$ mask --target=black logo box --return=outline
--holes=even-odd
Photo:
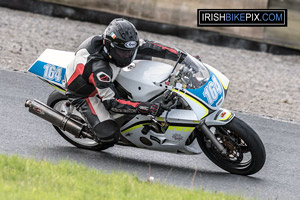
[[[212,26],[268,26],[287,27],[287,9],[197,9],[197,27]]]

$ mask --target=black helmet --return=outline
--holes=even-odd
[[[103,33],[105,45],[104,50],[108,55],[111,60],[119,67],[124,67],[130,64],[135,59],[137,51],[139,44],[139,39],[137,31],[133,24],[126,20],[121,18],[117,18],[112,21],[105,30],[104,35]]]

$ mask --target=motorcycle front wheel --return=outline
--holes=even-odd
[[[214,134],[218,141],[226,148],[227,152],[226,154],[221,154],[217,149],[205,135],[200,132],[197,138],[200,146],[206,156],[214,163],[221,168],[229,172],[234,174],[245,175],[250,175],[255,173],[259,171],[263,166],[265,162],[266,158],[266,154],[264,146],[261,140],[255,131],[248,125],[243,121],[235,117],[229,123],[224,126],[213,126],[209,127]]]

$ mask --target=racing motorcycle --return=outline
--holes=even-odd
[[[174,66],[161,62],[150,60],[136,60],[128,66],[123,68],[114,82],[117,91],[121,97],[136,101],[160,102],[165,110],[161,116],[155,117],[148,115],[111,113],[121,130],[118,144],[167,152],[193,154],[199,154],[203,152],[211,161],[221,168],[231,173],[243,175],[250,175],[259,171],[265,163],[266,155],[264,146],[260,138],[252,128],[230,111],[220,107],[225,99],[229,84],[229,79],[215,68],[197,59],[185,52],[186,56],[181,64],[177,61]],[[95,137],[84,117],[71,105],[65,94],[65,78],[66,67],[75,54],[70,52],[46,49],[28,70],[56,89],[48,96],[47,105],[37,100],[26,100],[25,105],[31,113],[52,123],[57,132],[66,140],[77,147],[93,150],[102,150],[109,148]]]

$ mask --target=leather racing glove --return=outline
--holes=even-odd
[[[138,112],[143,115],[147,115],[150,114],[150,115],[158,117],[159,116],[164,112],[164,109],[162,108],[160,103],[153,103],[147,102],[144,102],[140,103],[137,107]]]

